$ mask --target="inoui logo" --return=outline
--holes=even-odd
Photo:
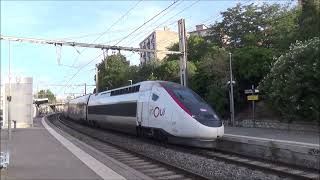
[[[158,116],[164,116],[165,114],[165,108],[161,109],[159,107],[155,107],[153,111],[153,114],[156,119]]]

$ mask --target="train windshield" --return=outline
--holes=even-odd
[[[218,127],[222,126],[222,122],[221,121],[214,111],[201,97],[191,90],[182,86],[182,85],[176,83],[166,82],[161,83],[161,84],[178,104],[183,109],[194,118],[202,124],[207,126],[214,127]]]

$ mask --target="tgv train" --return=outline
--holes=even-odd
[[[131,133],[140,136],[150,136],[161,140],[165,140],[174,143],[181,144],[204,147],[209,147],[213,146],[216,139],[222,137],[224,133],[224,127],[222,122],[210,106],[199,96],[191,90],[176,83],[163,81],[146,81],[128,86],[93,94],[86,95],[69,101],[65,106],[63,114],[70,119],[78,121],[85,121],[89,124],[105,128]]]

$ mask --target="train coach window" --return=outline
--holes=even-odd
[[[132,93],[139,92],[140,85],[136,85],[138,86],[134,86],[125,88],[112,91],[111,92],[111,96],[114,96],[119,95]]]
[[[152,99],[153,101],[157,101],[159,97],[158,95],[154,94],[152,94]]]

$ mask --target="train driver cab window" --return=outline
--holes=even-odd
[[[153,93],[152,95],[152,99],[153,101],[157,101],[159,97],[159,96]]]

